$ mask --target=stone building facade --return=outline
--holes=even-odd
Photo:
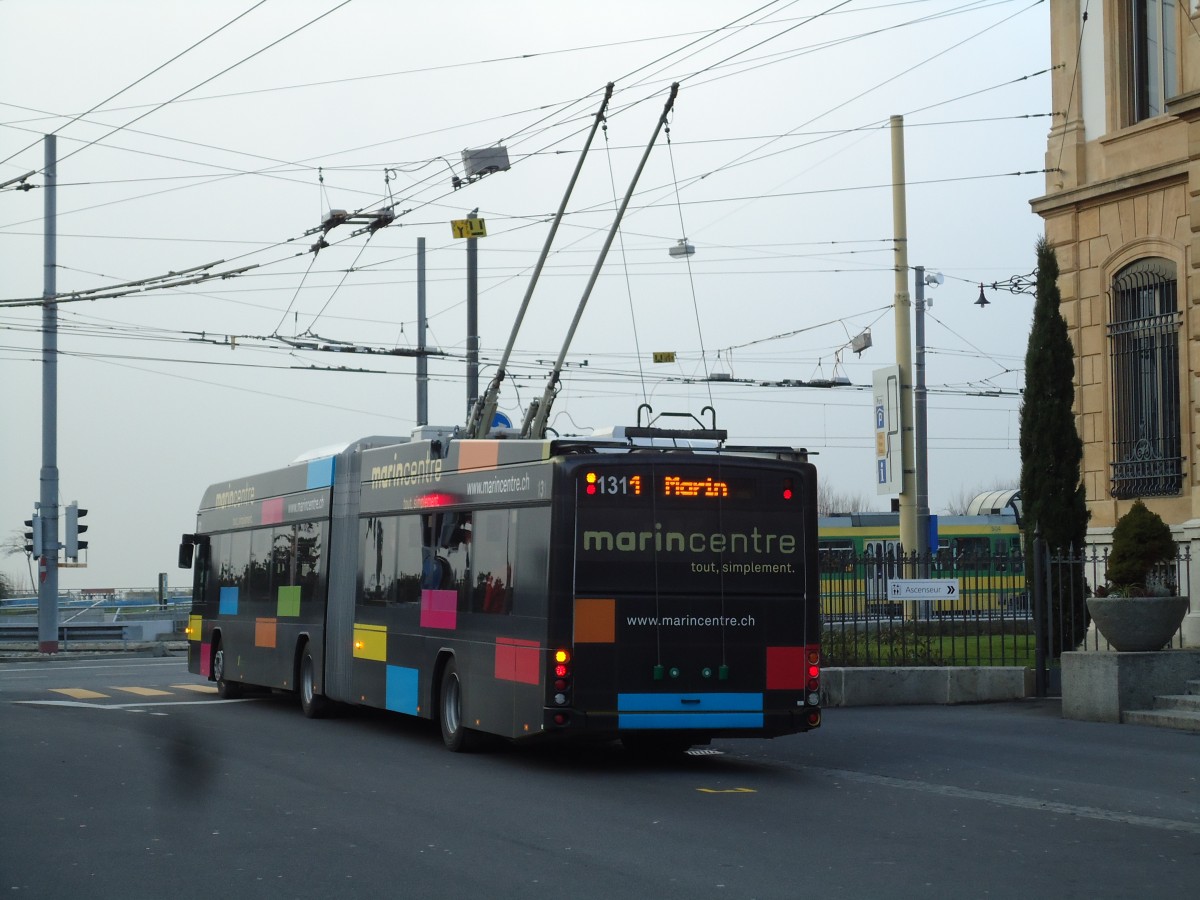
[[[1093,541],[1105,544],[1116,521],[1137,498],[1163,517],[1181,541],[1191,544],[1193,596],[1200,590],[1200,442],[1200,0],[1056,0],[1048,5],[1051,24],[1053,126],[1048,137],[1046,194],[1032,201],[1059,259],[1062,306],[1076,352],[1076,421],[1084,444],[1083,473]],[[1200,610],[1188,619],[1189,642],[1200,645]]]

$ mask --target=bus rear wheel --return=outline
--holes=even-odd
[[[301,707],[305,716],[309,718],[323,718],[329,713],[330,702],[324,695],[317,693],[315,685],[315,663],[311,652],[306,645],[303,652],[300,668],[299,691]]]
[[[241,697],[243,693],[243,685],[239,682],[225,680],[225,650],[219,643],[213,655],[212,667],[213,679],[217,685],[218,695],[224,699],[235,699]]]
[[[446,747],[453,752],[468,752],[476,746],[476,735],[463,725],[462,714],[463,686],[457,672],[454,660],[450,658],[443,670],[439,694],[439,718],[442,737]]]

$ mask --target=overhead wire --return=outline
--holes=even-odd
[[[347,270],[347,276],[349,272],[354,270],[354,266],[352,266],[352,269]],[[682,206],[680,206],[680,214],[682,214]],[[678,180],[674,179],[676,181],[676,185],[678,188]],[[364,242],[364,249],[367,243]],[[326,301],[326,306],[328,306],[328,301]],[[343,283],[344,283],[344,278],[342,279]],[[324,313],[324,306],[322,311]],[[361,255],[361,249],[360,251],[360,257]],[[318,313],[318,317],[319,315],[321,313]],[[316,322],[316,319],[313,320]],[[762,7],[765,8],[767,7]],[[274,245],[277,246],[279,245]],[[310,267],[311,269],[311,264]]]
[[[754,196],[756,197],[744,198],[747,199],[761,199],[762,196]],[[706,175],[702,176],[702,178],[706,178],[707,175],[713,173],[706,173]],[[1032,174],[1030,173],[1020,173],[1023,174]],[[767,8],[765,7],[759,7],[762,8]],[[724,168],[723,166],[722,168]],[[276,246],[278,246],[277,244]],[[794,29],[794,26],[793,27]]]
[[[255,4],[201,39],[192,44],[152,70],[82,113],[75,116],[69,121],[51,133],[56,135],[65,128],[103,107],[112,100],[161,71],[169,65],[214,37],[264,4],[267,0],[259,0]],[[36,146],[38,141],[0,160],[0,166],[8,162],[18,155]],[[149,115],[166,103],[149,110],[145,115]]]
[[[61,164],[65,160],[119,132],[136,122],[151,115],[202,86],[209,83],[285,41],[354,1],[352,0],[343,0],[330,9],[280,37],[171,98],[158,104],[146,112],[119,126],[113,128],[104,135],[91,141],[60,158],[57,162]],[[266,0],[260,0],[252,9],[262,4]]]

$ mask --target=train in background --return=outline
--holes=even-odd
[[[1025,616],[1030,615],[1020,528],[1020,496],[1018,490],[981,493],[969,503],[967,515],[930,515],[930,556],[927,567],[901,569],[898,512],[852,513],[820,517],[818,522],[823,611],[826,618],[880,617],[905,617],[905,604],[890,599],[888,583],[897,578],[957,579],[959,585],[957,598],[922,601],[914,609],[918,617]]]

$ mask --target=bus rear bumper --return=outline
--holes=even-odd
[[[722,711],[715,712],[655,713],[633,716],[615,711],[589,711],[567,708],[545,708],[543,735],[590,736],[615,739],[623,733],[675,733],[695,736],[697,744],[712,738],[770,738],[805,732],[820,726],[822,718],[820,707],[807,707],[799,710],[766,711],[755,713]]]

